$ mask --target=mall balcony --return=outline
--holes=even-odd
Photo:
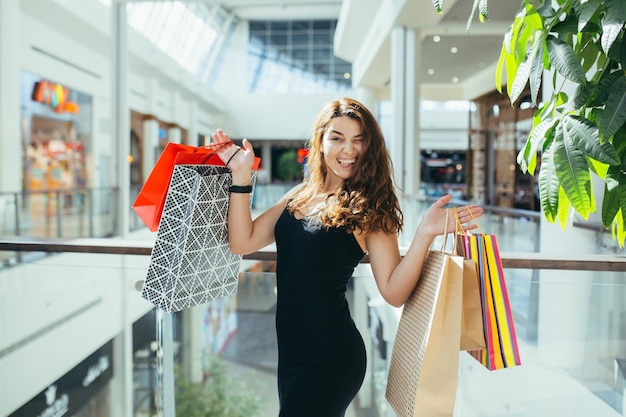
[[[467,20],[475,0],[447,0],[443,15],[435,11],[431,0],[138,1],[134,0],[1,0],[0,9],[0,417],[133,417],[210,415],[206,409],[228,406],[234,417],[273,417],[277,416],[275,309],[275,252],[272,246],[242,259],[236,294],[171,314],[158,309],[140,295],[156,237],[131,210],[132,202],[168,142],[202,147],[218,128],[238,142],[249,137],[263,163],[252,201],[255,215],[284,195],[286,179],[276,175],[282,154],[304,150],[311,120],[322,104],[339,96],[354,97],[374,112],[387,141],[406,219],[399,246],[406,248],[426,207],[442,192],[454,195],[453,204],[479,203],[487,212],[479,221],[482,232],[497,235],[523,365],[490,372],[465,352],[460,352],[455,417],[610,417],[626,415],[626,254],[601,224],[597,212],[583,220],[572,214],[565,230],[547,221],[539,212],[535,178],[517,169],[516,158],[533,126],[532,94],[524,91],[515,107],[493,82],[503,37],[519,11],[520,1],[489,2],[489,24],[476,24],[468,34]],[[347,293],[352,314],[367,347],[368,366],[364,382],[347,417],[394,417],[385,397],[387,371],[402,309],[389,306],[379,295],[366,257],[355,271]]]
[[[4,228],[0,242],[0,311],[0,415],[9,417],[37,415],[106,416],[186,416],[185,410],[224,406],[223,401],[242,416],[276,417],[278,408],[276,384],[277,349],[273,322],[276,302],[275,252],[272,246],[243,258],[236,294],[178,312],[167,314],[142,298],[139,289],[146,274],[156,234],[145,228],[131,209],[127,214],[132,231],[125,237],[112,237],[117,218],[113,210],[118,190],[77,190],[64,197],[48,196],[51,204],[63,203],[38,213],[19,210],[26,195],[12,195],[14,204],[5,205]],[[566,233],[552,230],[554,241],[548,244],[573,247],[571,255],[538,251],[539,242],[546,247],[545,228],[553,228],[537,212],[485,206],[487,214],[478,221],[482,232],[497,235],[523,365],[490,372],[468,354],[461,351],[455,416],[584,417],[626,416],[625,276],[626,264],[624,253],[607,233],[575,222]],[[401,310],[387,305],[379,294],[366,258],[355,271],[347,293],[352,314],[367,347],[368,363],[364,384],[346,415],[350,417],[395,417],[385,397],[387,371]],[[433,199],[408,197],[402,202],[407,221],[400,245],[405,247],[423,211]],[[256,188],[257,214],[278,190],[261,184]],[[84,209],[60,210],[65,200],[79,202]],[[109,204],[93,204],[91,199],[103,191]],[[465,204],[453,199],[452,206]]]

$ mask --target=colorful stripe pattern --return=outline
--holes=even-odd
[[[459,233],[466,259],[471,259],[476,263],[480,288],[486,346],[487,349],[467,352],[489,370],[496,370],[521,365],[521,361],[509,298],[497,242],[495,235],[476,233]]]

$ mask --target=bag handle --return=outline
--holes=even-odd
[[[205,159],[199,164],[204,164],[215,154],[219,151],[226,148],[235,143],[232,141],[225,141],[227,142],[216,143],[212,143],[208,145],[205,145],[194,148],[191,153],[197,153],[198,151],[207,150],[212,151],[207,153]]]
[[[445,211],[444,230],[443,235],[444,237],[440,251],[445,253],[445,249],[447,244],[448,234],[452,233],[447,230],[449,215],[450,208],[446,208]],[[455,238],[453,241],[453,246],[452,251],[451,253],[455,254],[456,252],[457,246],[457,242]],[[434,241],[434,239],[431,243],[431,247],[432,249],[432,244]],[[456,209],[451,209],[454,210]]]
[[[454,208],[453,211],[456,221],[457,225],[456,230],[457,228],[457,234],[469,234],[470,232],[466,230],[465,229],[461,223],[456,208]],[[479,234],[483,234],[483,233],[479,226],[477,221],[472,212],[469,208],[469,206],[466,206],[470,215],[471,216],[473,221],[477,228]]]

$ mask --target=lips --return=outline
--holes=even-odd
[[[337,159],[337,161],[341,164],[347,164],[345,165],[354,164],[356,162],[356,158],[351,158],[353,159]]]

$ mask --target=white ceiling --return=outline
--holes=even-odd
[[[521,4],[521,0],[492,0],[489,4],[489,22],[480,23],[476,12],[469,34],[465,28],[475,0],[445,0],[443,16],[437,14],[431,0],[213,0],[183,0],[188,2],[199,1],[211,6],[219,6],[241,20],[279,20],[338,19],[342,12],[349,11],[344,37],[355,38],[343,42],[343,47],[335,45],[335,53],[341,58],[352,62],[359,49],[364,48],[361,40],[377,22],[378,7],[383,3],[387,3],[387,7],[401,7],[393,26],[401,26],[418,29],[422,36],[422,49],[421,66],[417,75],[418,82],[443,88],[454,86],[453,77],[461,84],[485,68],[493,72],[493,64],[498,60],[504,34],[511,24]],[[361,78],[368,87],[387,88],[390,78],[390,36],[389,33]],[[433,35],[440,35],[441,41],[433,42]],[[455,46],[457,53],[450,52]]]

